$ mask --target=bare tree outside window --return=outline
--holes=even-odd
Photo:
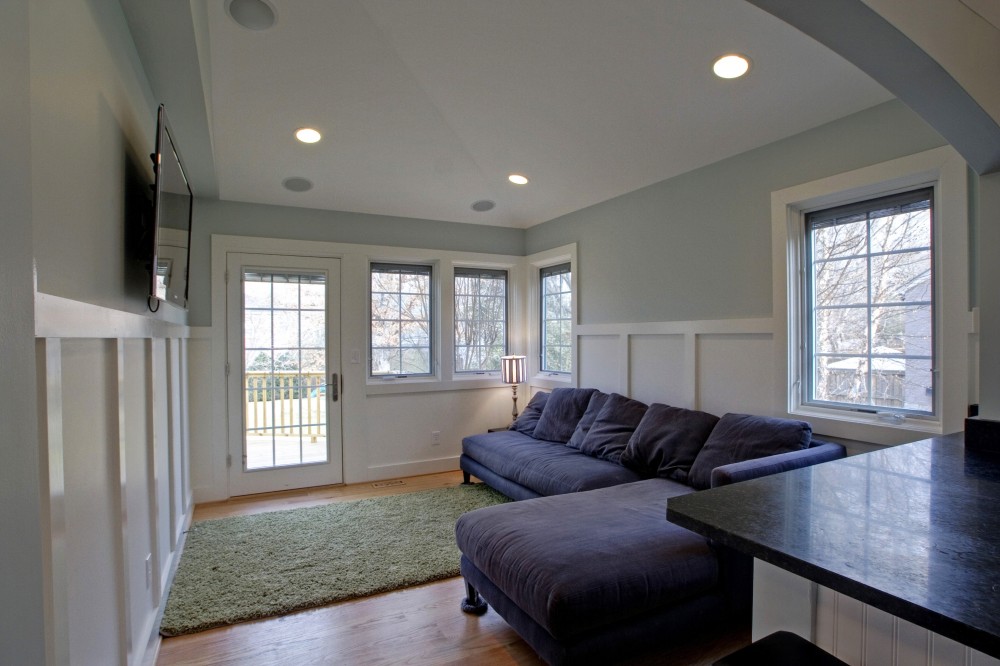
[[[540,272],[541,294],[541,368],[544,372],[566,373],[572,372],[572,276],[570,263],[543,268]]]
[[[810,373],[807,401],[839,404],[880,411],[933,412],[933,349],[932,190],[926,189],[811,213],[806,218],[809,260],[807,289],[810,336],[808,354]]]
[[[506,354],[507,346],[507,272],[503,270],[456,268],[454,278],[455,310],[455,372],[479,372],[500,371],[500,357]]]
[[[431,266],[393,264],[371,264],[371,347],[370,376],[401,375],[426,375],[431,373],[431,310]]]

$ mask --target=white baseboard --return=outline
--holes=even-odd
[[[187,532],[193,521],[193,503],[190,510],[186,513],[175,551],[171,559],[160,603],[148,633],[148,640],[141,660],[136,661],[143,666],[155,666],[162,640],[159,630],[171,586],[185,546]]]
[[[441,458],[404,463],[368,466],[368,480],[372,481],[452,471],[459,470],[459,456],[449,456]]]

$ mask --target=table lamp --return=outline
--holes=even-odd
[[[517,385],[525,381],[526,375],[525,361],[527,357],[518,355],[501,356],[501,378],[503,383],[512,384],[512,400],[513,398],[512,426],[518,415],[517,406]]]

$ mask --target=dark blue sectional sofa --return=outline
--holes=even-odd
[[[459,518],[456,533],[467,590],[463,611],[485,613],[487,601],[548,663],[610,663],[656,645],[668,652],[672,643],[749,613],[752,578],[752,560],[664,520],[668,498],[844,457],[842,445],[814,440],[806,422],[739,414],[716,415],[658,404],[649,405],[615,394],[569,388],[536,394],[510,430],[466,436],[460,463],[467,482],[474,476],[518,502],[475,510]]]

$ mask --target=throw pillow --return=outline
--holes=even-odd
[[[528,403],[520,413],[511,428],[529,436],[533,436],[537,424],[545,404],[549,396],[549,392],[537,391],[531,398]]]
[[[802,421],[751,415],[727,413],[719,421],[694,461],[688,476],[688,484],[697,489],[706,489],[710,487],[712,470],[718,466],[809,448],[812,432],[810,424]]]
[[[688,473],[699,452],[719,421],[717,416],[705,412],[655,403],[648,408],[621,456],[621,463],[647,478],[656,477],[668,478],[682,482],[687,480]]]
[[[566,443],[569,440],[586,409],[592,395],[596,389],[590,388],[556,388],[551,393],[546,403],[532,436],[536,439]]]
[[[609,396],[607,394],[597,390],[592,395],[585,411],[566,445],[573,448],[580,449],[583,442],[587,434],[595,421],[598,414]]]
[[[644,403],[613,393],[607,399],[582,443],[580,449],[584,454],[618,463],[634,431],[641,421],[648,406]]]

